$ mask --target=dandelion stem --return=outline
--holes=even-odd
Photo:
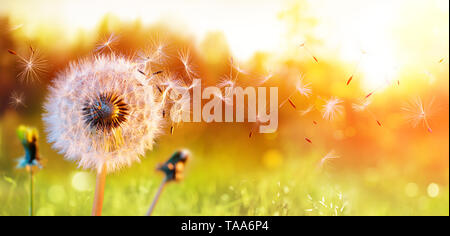
[[[92,211],[92,216],[101,216],[102,214],[102,210],[104,195],[104,191],[106,176],[106,165],[103,165],[98,171],[97,173],[96,184],[95,194]]]
[[[151,205],[146,215],[149,216],[151,216],[157,203],[162,192],[167,182],[167,177],[165,177],[161,183],[159,187],[158,191],[155,196]]]
[[[34,216],[34,176],[33,171],[31,166],[29,166],[30,180],[30,194],[29,211],[29,216]]]

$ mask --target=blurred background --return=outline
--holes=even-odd
[[[420,1],[416,0],[375,1],[281,0],[222,0],[112,1],[0,0],[0,215],[27,215],[28,174],[14,167],[24,152],[15,130],[21,124],[36,126],[40,132],[40,150],[45,166],[36,176],[36,211],[38,215],[89,215],[93,196],[95,174],[77,168],[76,164],[65,161],[47,142],[41,119],[43,101],[52,79],[72,61],[94,54],[97,47],[112,34],[118,37],[112,46],[115,53],[131,57],[155,42],[162,42],[173,71],[183,70],[177,51],[190,49],[193,68],[205,84],[216,85],[232,70],[242,70],[237,83],[243,85],[278,86],[280,103],[289,97],[296,107],[287,103],[279,108],[279,129],[273,134],[249,134],[255,125],[247,123],[186,123],[176,126],[172,135],[169,126],[143,161],[108,177],[105,195],[104,215],[144,215],[162,177],[154,168],[179,148],[191,149],[193,157],[188,164],[185,180],[168,187],[155,211],[156,215],[449,215],[449,103],[449,0]],[[23,66],[8,49],[25,56],[30,54],[30,46],[43,57],[42,72],[32,80],[20,80]],[[320,112],[325,101],[333,96],[343,100],[343,112],[331,121],[324,120]],[[411,101],[421,98],[431,133],[420,119],[421,107],[414,107],[419,124],[415,126],[404,109]],[[312,93],[308,98],[294,91],[300,75],[311,85]],[[358,112],[351,106],[369,95],[372,102],[367,110]],[[231,56],[240,68],[229,68]],[[332,151],[337,158],[328,160],[323,158]],[[309,107],[311,112],[304,114]]]

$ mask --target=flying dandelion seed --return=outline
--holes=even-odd
[[[311,144],[312,144],[312,143],[311,139],[305,137],[305,141],[306,141]]]
[[[445,59],[443,58],[439,60],[438,63],[442,63]]]
[[[369,105],[371,104],[371,101],[367,99],[360,99],[360,101],[352,104],[352,107],[354,111],[359,112],[367,111],[380,127],[382,127],[382,123],[378,120],[373,112],[369,109]]]
[[[401,109],[406,112],[406,117],[415,129],[415,127],[416,127],[421,123],[425,126],[428,132],[432,133],[432,129],[429,123],[429,120],[431,115],[434,98],[427,104],[429,105],[424,105],[421,98],[417,96],[417,98],[412,100]]]
[[[289,98],[288,97],[288,101],[293,108],[296,109],[296,106],[293,101]]]
[[[335,97],[331,98],[327,101],[326,102],[322,109],[322,115],[323,119],[329,120],[333,120],[336,116],[342,114],[343,110],[343,106],[340,104],[344,102],[343,101],[337,98],[333,98]]]
[[[273,75],[270,71],[268,74],[263,76],[261,82],[260,80],[259,85],[265,84],[266,82],[270,80],[273,76]]]
[[[112,54],[113,52],[113,48],[112,48],[114,44],[118,41],[119,37],[117,36],[113,33],[112,33],[107,37],[106,37],[98,43],[96,48],[95,51],[96,52],[102,53],[106,49],[108,49]]]
[[[182,50],[178,52],[179,58],[179,59],[182,63],[185,71],[188,76],[188,78],[192,80],[192,76],[196,76],[196,72],[194,70],[192,65],[191,64],[191,58],[190,51],[188,50]]]
[[[19,25],[12,26],[9,30],[10,32],[15,31],[22,28],[23,26],[23,24],[17,24]]]
[[[23,107],[27,107],[24,102],[25,101],[23,93],[20,93],[13,91],[10,98],[10,105],[11,105],[15,108],[17,108],[21,106]]]
[[[361,63],[362,62],[364,57],[366,53],[364,50],[361,50],[361,54],[359,59],[353,70],[353,71],[346,83],[347,87],[350,84],[358,70]]]
[[[153,40],[150,46],[145,47],[144,49],[138,52],[138,62],[146,66],[153,63],[160,64],[164,63],[169,57],[166,53],[165,51],[166,47],[166,44],[161,41],[157,40]]]
[[[308,97],[310,96],[312,92],[311,87],[311,83],[306,83],[304,82],[304,78],[303,76],[299,76],[299,79],[296,85],[296,88],[298,92],[302,95],[306,97]]]
[[[47,71],[45,69],[47,61],[43,58],[40,52],[30,46],[30,54],[27,58],[17,53],[16,51],[8,49],[8,52],[18,58],[19,66],[21,70],[17,77],[18,77],[20,81],[30,82],[39,81],[41,76]]]
[[[337,155],[336,154],[334,150],[333,150],[328,153],[322,158],[321,159],[319,163],[319,167],[322,168],[326,165],[325,164],[331,160],[341,158]]]
[[[307,115],[308,114],[314,109],[314,105],[309,105],[306,109],[299,111],[300,115],[303,116]]]
[[[306,45],[306,43],[304,42],[299,45],[302,49],[303,47],[307,53],[314,59],[316,63],[319,63],[318,59],[316,58]]]
[[[240,74],[244,74],[244,75],[248,74],[248,72],[242,69],[240,65],[238,64],[240,63],[235,62],[234,58],[232,57],[230,57],[230,66]]]
[[[221,88],[225,87],[229,87],[234,88],[236,84],[236,79],[229,76],[224,76],[226,77],[223,77],[219,83],[218,85],[217,83],[217,87]]]
[[[67,159],[78,163],[81,168],[100,170],[104,165],[107,172],[112,172],[124,166],[129,166],[134,162],[139,161],[139,157],[144,155],[145,151],[151,148],[156,135],[160,132],[160,125],[162,117],[162,105],[155,100],[154,87],[148,80],[142,80],[135,64],[128,60],[113,56],[99,56],[74,63],[63,73],[56,78],[45,103],[44,107],[46,111],[43,118],[45,123],[49,142],[53,143],[53,147],[65,154]]]

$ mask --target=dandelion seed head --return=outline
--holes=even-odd
[[[124,58],[112,56],[97,56],[74,63],[65,71],[57,76],[52,86],[44,106],[45,112],[43,118],[48,136],[48,140],[66,159],[77,162],[84,169],[98,169],[105,165],[108,172],[112,172],[123,167],[139,161],[146,151],[152,148],[155,137],[161,132],[162,106],[157,100],[155,94],[155,87],[138,72],[136,64]]]
[[[322,111],[322,115],[323,119],[332,120],[338,115],[342,114],[343,110],[343,106],[341,105],[343,101],[340,99],[333,97],[334,98],[330,98],[323,106]]]

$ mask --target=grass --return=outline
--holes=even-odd
[[[347,175],[332,176],[334,174],[324,174],[303,161],[290,161],[282,168],[260,171],[245,171],[239,170],[230,175],[232,164],[224,164],[218,160],[207,164],[193,163],[187,174],[186,179],[181,182],[169,184],[155,209],[154,215],[360,215],[449,215],[448,187],[441,186],[439,195],[433,199],[427,195],[426,186],[419,186],[414,196],[407,196],[405,189],[407,183],[401,180],[387,180],[382,178],[383,174]],[[74,169],[68,173],[61,172],[55,175],[48,168],[36,174],[36,215],[90,215],[94,191],[94,173],[84,172]],[[156,164],[155,160],[147,159],[140,165],[136,165],[115,175],[108,176],[105,192],[104,215],[144,215],[149,206],[163,176],[155,173],[149,166]],[[27,215],[28,205],[27,174],[22,172],[16,172],[11,176],[1,175],[0,186],[0,215]],[[214,171],[200,171],[206,169]]]

